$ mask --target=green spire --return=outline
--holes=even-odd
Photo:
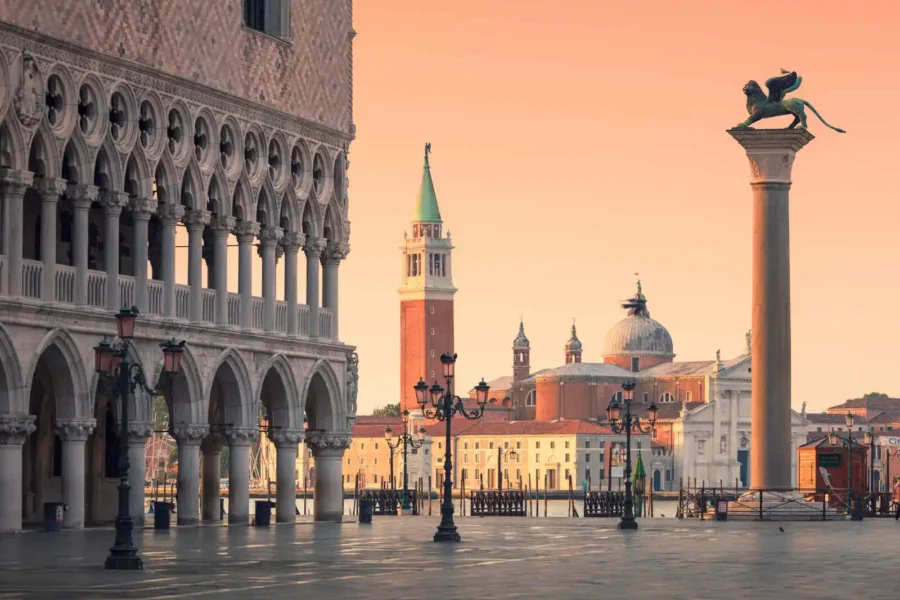
[[[429,159],[429,155],[431,151],[431,144],[426,142],[425,149],[425,157],[423,175],[422,181],[419,193],[414,217],[413,221],[442,222],[435,191],[430,171]]]
[[[637,463],[635,468],[634,475],[635,478],[641,478],[646,476],[646,474],[641,455],[642,454],[638,453]]]

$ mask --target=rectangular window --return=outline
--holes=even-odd
[[[374,446],[375,450],[378,450],[379,447],[377,441]]]
[[[631,364],[631,368],[632,372],[636,372],[640,371],[640,358],[638,357],[632,357]]]
[[[494,449],[494,442],[492,441],[490,442],[489,443],[489,449],[492,450]]]
[[[521,442],[516,442],[516,449],[521,449]]]
[[[586,453],[585,456],[585,462],[590,462],[590,457],[591,457],[590,453]]]
[[[692,400],[692,395],[691,391],[685,391],[685,395],[684,398],[685,402],[691,402]]]
[[[565,441],[565,448],[568,449],[570,448],[570,443],[569,441]]]
[[[480,462],[480,454],[476,453],[475,456],[475,462],[478,463]]]
[[[244,0],[243,22],[246,27],[270,35],[287,39],[290,35],[290,0]]]
[[[427,457],[429,454],[429,449],[426,448],[424,451],[424,453]]]
[[[570,460],[570,456],[567,452],[565,455],[565,461],[563,461],[568,463]]]
[[[363,443],[360,444],[360,449],[363,450],[364,450],[365,446],[365,444]]]
[[[567,482],[570,478],[570,471],[569,469],[565,469],[565,479]]]
[[[374,465],[377,465],[378,463],[378,459],[376,456],[374,459]]]
[[[550,449],[555,449],[555,441],[551,441],[550,444]]]
[[[469,462],[468,458],[468,454],[465,454],[464,457],[464,463],[468,463]]]
[[[585,443],[585,449],[589,449],[591,448],[591,444],[590,440],[586,440]]]
[[[535,449],[540,449],[540,443],[541,442],[537,441],[535,443]]]
[[[584,474],[584,479],[585,481],[589,481],[591,480],[590,473],[590,469],[585,469]]]
[[[646,392],[644,392],[643,395],[643,403],[645,403],[645,404],[649,402],[649,394]]]
[[[504,443],[504,449],[508,449],[509,447],[509,442],[507,441],[505,442]]]
[[[475,474],[475,480],[479,480],[480,478],[480,473],[478,469],[475,469],[474,476]]]
[[[412,455],[416,455],[417,454],[417,450],[416,448],[412,448],[411,447],[410,452]]]
[[[535,456],[535,462],[538,463],[540,462],[540,456],[541,455],[537,454]]]
[[[378,476],[377,474],[373,474],[373,483],[378,483]]]
[[[464,449],[466,449],[467,450],[469,446],[468,447],[468,442],[464,442]]]
[[[476,451],[477,450],[480,448],[480,442],[475,442],[475,443],[474,447]]]

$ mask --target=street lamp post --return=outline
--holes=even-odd
[[[475,387],[478,408],[467,410],[461,399],[452,393],[452,382],[455,372],[456,354],[445,353],[440,358],[446,383],[446,390],[436,382],[430,387],[421,379],[414,387],[417,401],[425,417],[445,422],[446,426],[444,467],[445,471],[444,484],[444,496],[441,506],[441,521],[434,536],[434,541],[462,541],[453,520],[454,507],[452,499],[452,463],[451,440],[452,430],[451,426],[452,418],[456,415],[460,415],[469,420],[479,419],[484,413],[490,388],[483,379]],[[426,406],[429,394],[431,407]]]
[[[875,450],[874,437],[871,432],[867,431],[864,435],[864,444],[869,447],[869,491],[871,515],[875,517],[876,509],[876,503],[877,491],[875,488],[874,465],[875,457]]]
[[[402,445],[403,459],[403,483],[402,510],[409,510],[410,506],[408,490],[408,469],[407,464],[408,448],[418,449],[424,444],[425,432],[424,427],[420,427],[416,432],[416,439],[414,440],[412,435],[408,432],[409,410],[404,410],[401,415],[404,428],[403,432],[399,437],[396,443],[392,445],[393,434],[390,426],[385,428],[385,438],[390,451],[390,462],[392,486],[393,489],[393,459],[394,451]]]
[[[502,479],[503,481],[502,473],[501,460],[504,455],[508,455],[510,458],[515,459],[516,457],[516,453],[514,449],[510,448],[504,451],[503,449],[498,446],[497,467],[498,492],[502,493]]]
[[[852,436],[852,429],[854,422],[854,413],[848,412],[845,419],[848,429],[848,437],[846,438],[837,434],[833,429],[829,433],[829,443],[833,446],[840,446],[848,449],[848,502],[852,521],[862,521],[862,514],[856,510],[856,505],[854,501],[853,486],[853,447],[855,443]]]
[[[635,530],[639,528],[634,515],[634,503],[631,477],[632,473],[631,460],[631,432],[650,434],[656,422],[657,408],[654,402],[648,408],[648,425],[644,427],[637,416],[632,414],[631,409],[635,384],[633,380],[623,382],[625,414],[621,416],[621,408],[614,396],[606,410],[607,418],[613,432],[618,434],[624,431],[626,435],[625,497],[624,510],[623,515],[618,527],[625,530]]]
[[[115,522],[115,542],[105,563],[105,568],[117,570],[140,570],[144,566],[132,539],[133,521],[129,512],[129,493],[131,486],[128,480],[128,473],[130,466],[128,455],[128,397],[140,389],[154,397],[160,394],[157,386],[149,386],[143,369],[139,364],[131,362],[130,351],[138,311],[136,307],[125,307],[116,314],[118,339],[111,343],[105,339],[95,347],[95,371],[109,382],[113,403],[118,399],[121,403],[121,419],[120,452],[118,463],[120,482],[118,486],[118,512]],[[171,377],[180,372],[184,343],[173,340],[161,343],[164,359],[162,372]]]

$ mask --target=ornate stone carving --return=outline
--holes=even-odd
[[[199,445],[208,434],[209,430],[208,426],[204,425],[175,425],[172,429],[173,436],[182,444],[193,445]]]
[[[136,198],[131,198],[129,205],[132,212],[133,216],[137,216],[147,218],[152,214],[156,212],[158,207],[158,202],[150,198]]]
[[[59,196],[66,192],[67,184],[66,180],[50,177],[39,177],[34,179],[33,186],[43,198],[58,200]]]
[[[26,53],[22,55],[21,69],[18,69],[19,80],[13,102],[16,114],[23,126],[30,128],[37,125],[41,120],[45,106],[44,95],[44,84],[37,60],[33,55]]]
[[[230,446],[246,446],[256,441],[258,437],[258,429],[242,428],[232,428],[225,431],[225,436]]]
[[[219,216],[210,219],[209,227],[218,235],[228,236],[236,226],[236,218],[229,216]]]
[[[66,190],[66,195],[76,208],[89,208],[92,203],[98,198],[99,190],[96,186],[90,185],[69,185]]]
[[[183,221],[188,230],[204,229],[210,222],[211,218],[211,212],[204,210],[189,210],[184,213]]]
[[[728,132],[736,139],[747,152],[751,170],[751,183],[790,183],[792,165],[796,153],[815,137],[807,131],[798,129],[788,130],[780,130],[768,129],[763,130],[745,129],[733,129]]]
[[[96,424],[95,419],[89,420],[60,422],[56,424],[56,432],[63,441],[86,441],[93,431]]]
[[[253,242],[259,234],[260,230],[260,223],[249,221],[241,221],[236,224],[233,231],[238,240],[238,242],[244,244]]]
[[[327,243],[327,244],[322,255],[322,260],[323,264],[339,264],[339,262],[345,259],[349,253],[349,244],[343,243]]]
[[[147,439],[153,435],[154,431],[154,427],[153,423],[145,422],[130,422],[128,428],[128,441],[130,445],[135,444],[145,444]]]
[[[283,237],[280,243],[285,252],[297,252],[303,245],[306,239],[304,234],[297,232],[285,232]]]
[[[33,183],[33,174],[29,171],[6,169],[8,168],[0,168],[0,185],[6,194],[11,195],[24,195],[27,190]]]
[[[128,205],[129,199],[128,194],[123,192],[118,192],[106,190],[102,190],[100,193],[100,202],[104,208],[104,212],[108,215],[120,215],[124,207]]]
[[[31,415],[0,415],[0,445],[22,445],[30,435],[35,431],[36,427],[34,422],[36,417]]]
[[[278,227],[267,227],[260,230],[259,237],[262,246],[274,246],[282,239],[284,232],[282,228]]]
[[[185,207],[179,204],[163,203],[157,205],[157,213],[163,222],[176,222],[182,219],[185,215]]]
[[[226,442],[225,436],[220,433],[209,433],[203,440],[201,444],[201,452],[206,453],[220,453]]]
[[[316,237],[307,237],[303,249],[307,257],[320,258],[327,245],[327,240]]]
[[[292,447],[295,449],[300,442],[304,440],[305,432],[302,430],[270,429],[269,432],[269,439],[275,444],[276,448],[287,447]]]
[[[327,450],[341,451],[342,452],[350,447],[352,442],[351,434],[345,433],[321,432],[307,433],[306,443],[314,452],[318,451]]]
[[[355,416],[357,411],[358,379],[359,375],[359,361],[357,352],[354,351],[347,354],[347,384],[346,388],[348,412],[350,416]]]

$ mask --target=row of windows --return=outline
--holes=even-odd
[[[525,400],[525,407],[536,406],[536,391],[533,389],[528,391]],[[672,403],[676,402],[675,396],[668,392],[664,392],[659,399],[659,403]],[[617,391],[610,396],[610,401],[614,400],[621,404],[624,400],[623,391]],[[690,391],[685,391],[683,394],[685,402],[692,402],[692,395]],[[649,393],[643,392],[643,403],[649,403]]]
[[[442,253],[428,253],[427,262],[423,254],[407,254],[407,277],[418,277],[425,274],[426,266],[429,276],[447,277],[447,255]]]
[[[413,238],[424,237],[430,237],[441,238],[441,224],[421,224],[423,225],[413,224]]]

